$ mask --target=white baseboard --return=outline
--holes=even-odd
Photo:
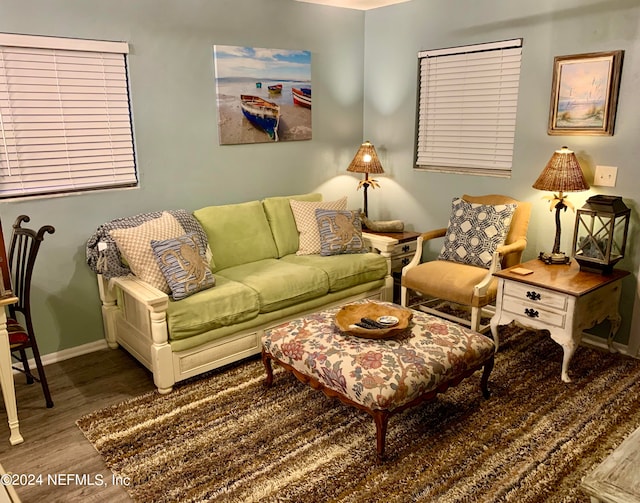
[[[41,358],[43,366],[62,361],[86,354],[108,348],[105,338],[100,340],[79,346],[63,350],[45,355]],[[33,358],[28,361],[30,368],[35,369],[35,362]],[[14,373],[18,373],[20,372],[14,369]]]
[[[617,352],[629,356],[636,358],[640,358],[640,355],[631,354],[629,350],[629,346],[624,344],[618,343],[614,341],[610,349],[607,343],[607,340],[587,333],[583,333],[582,342],[586,345],[592,346],[603,349],[607,349],[612,352]]]

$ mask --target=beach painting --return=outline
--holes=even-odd
[[[622,59],[622,50],[604,53],[594,53],[570,56],[561,56],[555,58],[551,103],[551,109],[548,134],[592,134],[609,135],[613,134]]]
[[[260,48],[220,45],[215,45],[213,49],[218,117],[219,143],[223,145],[308,140],[312,138],[312,119],[311,55],[309,51]]]

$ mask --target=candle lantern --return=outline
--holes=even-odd
[[[611,273],[615,264],[624,257],[631,209],[624,204],[620,196],[596,195],[589,198],[583,207],[577,210],[573,240],[573,256],[580,265],[581,270],[606,274]]]

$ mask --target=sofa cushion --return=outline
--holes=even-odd
[[[216,287],[202,291],[178,301],[170,301],[168,306],[167,315],[169,334],[171,340],[180,340],[218,328],[231,325],[252,319],[259,314],[259,301],[257,293],[249,287],[221,276],[215,275]]]
[[[321,201],[322,197],[320,193],[311,193],[302,195],[271,197],[264,199],[262,203],[278,250],[278,257],[282,257],[289,254],[295,253],[299,247],[299,239],[295,221],[290,204],[290,200],[316,202]]]
[[[329,290],[328,278],[324,271],[317,268],[304,265],[285,262],[281,259],[266,259],[259,261],[240,265],[222,270],[218,274],[232,280],[240,282],[254,290],[258,295],[260,302],[260,309],[262,313],[270,312],[308,300],[326,294]]]
[[[161,241],[151,240],[151,246],[158,265],[166,280],[171,291],[171,295],[174,300],[179,300],[200,291],[213,287],[216,281],[209,268],[205,250],[201,246],[195,233],[189,233],[180,237]]]
[[[133,274],[158,289],[166,293],[170,293],[170,288],[158,266],[151,245],[152,240],[163,240],[177,237],[184,235],[185,231],[175,217],[167,212],[163,212],[159,218],[152,219],[134,227],[112,229],[110,235],[116,243],[121,254]]]
[[[320,254],[320,239],[315,212],[316,209],[346,210],[347,197],[346,196],[338,200],[334,201],[311,202],[290,200],[290,205],[293,212],[294,218],[299,235],[299,247],[296,253],[299,255]]]
[[[280,260],[301,266],[306,266],[323,270],[328,279],[330,292],[336,292],[363,283],[383,279],[387,273],[387,263],[384,257],[376,253],[370,253],[337,255],[324,257],[319,255],[298,255],[290,254]]]
[[[207,236],[213,259],[210,265],[213,272],[238,265],[277,257],[277,249],[261,201],[252,201],[244,203],[206,207],[195,211],[194,215],[202,226]]]
[[[360,211],[338,210],[331,210],[315,209],[321,245],[321,255],[326,256],[355,253],[363,253],[369,251],[363,240],[360,216]]]

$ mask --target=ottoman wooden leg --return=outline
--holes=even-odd
[[[273,382],[273,371],[271,363],[271,355],[263,350],[262,353],[262,360],[266,370],[266,381],[265,383],[267,387],[271,386]]]
[[[491,357],[484,365],[483,372],[481,380],[481,389],[484,397],[487,399],[490,397],[490,391],[488,385],[489,376],[494,366],[494,357]]]
[[[373,410],[372,413],[376,425],[377,443],[376,447],[377,455],[377,459],[378,463],[383,462],[384,456],[386,435],[388,422],[390,414],[388,411],[380,410]]]

